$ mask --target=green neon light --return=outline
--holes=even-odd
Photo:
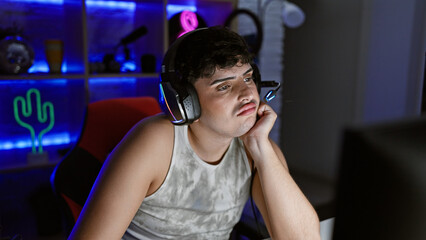
[[[16,122],[21,126],[28,129],[30,133],[32,141],[32,153],[36,153],[35,136],[35,132],[33,127],[28,123],[22,121],[19,113],[19,109],[18,104],[21,103],[21,110],[22,116],[26,118],[30,117],[33,113],[32,104],[31,94],[35,95],[37,115],[37,118],[40,123],[46,123],[48,119],[47,112],[49,110],[49,115],[50,121],[47,127],[40,131],[37,138],[38,142],[38,154],[43,152],[42,142],[42,138],[44,134],[48,132],[53,128],[55,119],[54,116],[54,108],[52,103],[47,101],[42,104],[39,90],[32,88],[27,91],[26,96],[26,101],[24,97],[20,96],[15,97],[13,101],[14,115]]]

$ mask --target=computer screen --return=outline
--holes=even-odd
[[[333,240],[367,239],[382,240],[380,239],[393,240],[426,239],[426,117],[418,117],[414,119],[407,119],[372,125],[347,128],[344,132],[340,159],[339,174],[336,195],[337,201]]]

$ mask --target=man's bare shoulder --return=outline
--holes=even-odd
[[[115,152],[119,151],[119,155],[133,156],[145,157],[145,159],[150,159],[154,156],[168,158],[168,156],[172,151],[174,139],[174,131],[173,124],[162,114],[148,117],[137,123],[126,135],[117,147]],[[170,148],[170,152],[166,150]]]
[[[148,185],[150,186],[148,192],[149,193],[156,189],[154,185],[159,185],[164,179],[170,164],[174,141],[174,128],[172,123],[163,115],[157,115],[145,118],[136,124],[123,139],[113,152],[111,156],[111,160],[123,166],[124,172],[131,174],[137,178],[137,176],[143,176],[143,178],[138,180],[138,182],[147,181]]]
[[[159,114],[157,115],[151,116],[144,119],[137,123],[131,130],[128,134],[137,135],[132,137],[140,138],[145,139],[143,138],[148,138],[152,140],[165,140],[169,138],[173,137],[174,130],[173,129],[173,125],[167,118],[164,114]]]

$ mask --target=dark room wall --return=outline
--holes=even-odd
[[[425,22],[426,4],[424,0],[399,1],[395,0],[348,0],[344,1],[334,0],[321,0],[311,1],[293,0],[306,12],[306,21],[302,27],[295,29],[287,29],[284,47],[284,79],[282,112],[283,118],[282,124],[281,143],[291,167],[334,181],[337,173],[341,131],[347,124],[376,122],[420,114],[421,89],[423,78],[426,26]]]

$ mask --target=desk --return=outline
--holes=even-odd
[[[21,149],[0,151],[0,157],[1,155],[0,164],[0,174],[8,173],[13,172],[26,171],[34,169],[43,168],[48,168],[56,166],[59,161],[60,161],[70,148],[67,144],[66,146],[54,147],[45,147],[45,152],[47,152],[49,156],[48,157],[48,161],[36,163],[28,163],[27,158],[27,154],[30,149]]]
[[[290,172],[293,178],[315,209],[319,217],[320,221],[335,217],[335,188],[334,183],[327,180],[298,171],[290,169]]]

